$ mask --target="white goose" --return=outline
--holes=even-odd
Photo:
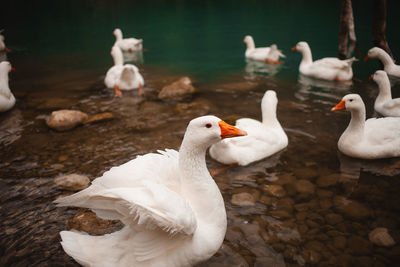
[[[119,90],[130,90],[138,88],[140,95],[143,95],[142,87],[144,84],[144,80],[138,69],[135,65],[131,64],[123,64],[124,62],[122,52],[118,46],[113,46],[111,51],[111,55],[114,61],[114,66],[107,71],[106,76],[104,81],[107,88],[114,88],[116,95],[119,96],[122,94]]]
[[[365,106],[361,98],[358,94],[347,94],[331,111],[345,109],[351,112],[351,119],[348,126],[339,139],[338,143],[338,147],[341,152],[351,157],[366,159],[374,159],[394,157],[400,157],[400,118],[395,117],[375,118],[371,118],[365,121],[366,115]]]
[[[351,80],[353,76],[352,63],[358,59],[354,58],[343,60],[332,57],[323,58],[313,62],[311,50],[307,42],[302,41],[296,44],[292,49],[294,51],[299,51],[302,55],[302,60],[299,67],[299,72],[304,75],[315,78],[319,79],[328,80],[335,80],[344,81]]]
[[[143,49],[142,42],[143,44],[143,39],[129,38],[123,38],[122,31],[118,28],[116,28],[113,32],[113,34],[116,38],[116,40],[114,44],[114,46],[118,46],[122,51],[132,52],[133,51],[138,51]]]
[[[284,57],[286,56],[282,54],[281,50],[278,50],[276,45],[274,44],[269,47],[260,47],[256,48],[255,45],[253,38],[249,35],[247,35],[243,40],[243,41],[247,46],[245,53],[245,57],[248,59],[259,61],[263,61],[267,63],[277,64],[280,63],[279,59],[280,57]]]
[[[0,62],[0,112],[4,112],[12,108],[15,104],[16,100],[9,87],[9,79],[8,75],[10,71],[14,70],[14,69],[8,61],[2,61],[4,62]]]
[[[388,117],[400,117],[400,98],[392,99],[391,88],[390,81],[386,72],[381,70],[377,70],[370,78],[370,79],[375,81],[378,85],[379,91],[378,95],[375,101],[374,108],[376,112],[383,116]]]
[[[101,218],[121,220],[125,226],[119,231],[102,236],[91,236],[80,232],[64,231],[60,233],[64,250],[79,263],[85,266],[185,266],[194,265],[211,257],[220,247],[224,239],[227,225],[226,213],[223,198],[216,184],[208,172],[205,160],[206,151],[209,146],[225,138],[245,135],[246,133],[222,121],[214,116],[204,116],[192,120],[188,126],[179,152],[172,150],[160,151],[140,156],[118,167],[114,167],[92,182],[90,187],[73,195],[56,200],[59,206],[72,206],[90,208]]]
[[[367,55],[364,60],[365,61],[369,60],[371,58],[376,58],[380,60],[384,67],[384,70],[388,75],[400,78],[400,66],[395,64],[393,60],[387,52],[382,49],[378,47],[373,47],[368,51]]]
[[[5,39],[3,35],[1,33],[5,30],[1,29],[3,30],[0,30],[0,51],[10,52],[12,51],[8,48],[7,47],[4,42],[4,38]]]
[[[211,146],[210,151],[210,156],[219,162],[226,164],[237,164],[244,166],[272,155],[288,146],[288,139],[276,116],[276,112],[278,100],[275,91],[268,90],[264,95],[261,102],[262,116],[262,122],[248,118],[243,118],[236,121],[236,127],[246,131],[248,135],[232,139],[225,139]]]

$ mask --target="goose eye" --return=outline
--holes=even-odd
[[[207,128],[211,128],[213,126],[209,123],[208,123],[204,126]]]
[[[354,100],[352,99],[348,100],[351,102]]]

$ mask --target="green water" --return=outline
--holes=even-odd
[[[108,68],[112,62],[109,52],[114,41],[113,28],[120,27],[126,37],[132,36],[144,39],[144,46],[148,51],[144,56],[146,65],[166,67],[175,72],[190,75],[199,80],[213,80],[224,74],[243,71],[245,46],[241,41],[246,34],[252,35],[257,46],[266,46],[276,42],[287,56],[286,63],[277,76],[296,79],[300,55],[290,50],[300,40],[309,42],[315,59],[327,56],[337,56],[340,1],[224,1],[56,1],[32,1],[27,3],[17,0],[3,3],[2,28],[6,29],[6,41],[15,52],[8,57],[17,65],[25,60],[39,61],[61,71],[65,68],[82,69],[101,72]],[[355,25],[359,46],[355,56],[362,59],[371,45],[371,1],[354,1]],[[387,34],[394,55],[400,55],[400,38],[396,31],[400,21],[394,12],[400,4],[389,0]],[[363,77],[368,75],[379,66],[376,62],[366,64],[359,62],[354,65],[355,75]]]

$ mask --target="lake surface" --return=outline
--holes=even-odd
[[[226,167],[207,157],[207,162],[224,197],[228,218],[228,229],[224,243],[219,252],[200,266],[301,266],[314,264],[324,266],[394,266],[400,259],[400,195],[398,159],[363,161],[346,157],[337,151],[337,141],[350,119],[350,113],[329,111],[347,93],[358,93],[364,98],[368,117],[374,116],[373,104],[378,88],[367,77],[380,67],[376,60],[362,62],[371,44],[371,2],[354,1],[355,25],[359,44],[354,55],[361,60],[354,63],[355,80],[352,85],[311,80],[298,75],[299,54],[290,50],[299,40],[307,41],[311,47],[314,59],[337,55],[337,42],[340,1],[145,1],[141,2],[123,1],[42,1],[10,1],[2,4],[2,25],[7,45],[13,52],[6,55],[17,71],[10,74],[10,87],[17,99],[16,107],[0,116],[0,266],[78,266],[61,248],[59,232],[68,228],[68,220],[88,211],[74,208],[56,208],[52,201],[68,192],[59,189],[53,184],[56,177],[71,173],[84,174],[93,180],[107,170],[143,154],[166,148],[178,149],[188,122],[196,116],[214,114],[230,122],[239,117],[261,118],[260,103],[265,90],[276,90],[279,99],[278,117],[289,138],[289,146],[277,155],[244,167]],[[145,80],[145,98],[134,92],[124,92],[123,98],[115,98],[113,90],[104,88],[104,75],[113,62],[109,53],[114,40],[112,32],[117,27],[121,28],[125,36],[144,39],[143,63],[137,64]],[[47,127],[43,120],[53,111],[64,108],[79,109],[89,114],[112,112],[116,118],[109,121],[82,126],[66,132],[56,132]],[[257,47],[276,43],[286,56],[281,66],[271,66],[245,61],[243,37],[248,34],[253,35]],[[158,90],[182,76],[190,76],[199,92],[189,100],[178,102],[162,102],[156,98]],[[393,13],[400,5],[391,0],[388,10],[387,38],[395,56],[400,55],[400,38],[396,30],[400,19]],[[397,245],[390,247],[374,246],[369,240],[368,234],[377,227],[387,228]],[[243,193],[251,194],[251,203],[237,203],[237,196]],[[393,86],[393,95],[399,97],[400,85]]]

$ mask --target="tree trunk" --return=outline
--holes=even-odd
[[[340,18],[339,41],[339,58],[344,59],[350,56],[353,52],[356,45],[356,37],[355,32],[354,19],[352,5],[352,0],[341,0],[341,13]],[[348,49],[348,39],[350,39],[350,46]]]
[[[372,35],[373,41],[372,39],[374,47],[379,47],[386,51],[393,59],[393,56],[390,49],[386,39],[386,20],[387,4],[386,0],[373,0],[373,37]]]

